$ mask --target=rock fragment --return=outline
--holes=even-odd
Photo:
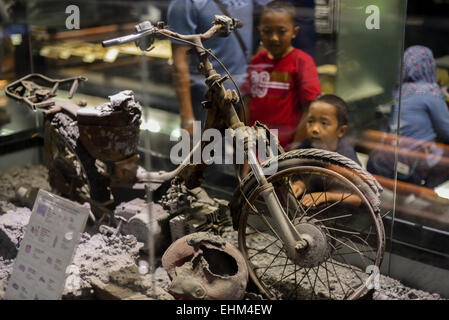
[[[116,209],[113,216],[124,218],[127,222],[122,223],[121,232],[123,234],[134,235],[138,241],[144,243],[143,250],[148,250],[148,244],[149,230],[150,226],[153,233],[153,239],[155,246],[155,251],[156,255],[161,255],[170,244],[170,234],[168,222],[169,214],[161,205],[151,202],[149,205],[152,215],[153,222],[150,222],[148,209],[148,205],[145,200],[137,198],[129,202],[121,203]]]
[[[0,216],[0,256],[6,259],[14,259],[17,255],[20,243],[23,238],[26,227],[29,221],[31,215],[31,211],[27,208],[18,208],[14,211],[10,211]]]

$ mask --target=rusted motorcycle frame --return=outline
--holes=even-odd
[[[382,260],[385,242],[385,235],[379,211],[379,195],[382,188],[372,176],[351,160],[332,152],[314,149],[285,152],[281,147],[276,148],[281,154],[259,165],[254,146],[257,135],[261,134],[267,144],[272,135],[265,125],[262,132],[255,127],[247,127],[240,120],[234,108],[241,98],[238,90],[225,90],[222,82],[233,77],[228,73],[224,76],[217,74],[209,60],[210,56],[222,64],[211,52],[203,47],[202,42],[216,35],[226,36],[241,25],[239,21],[225,16],[216,16],[212,27],[203,34],[183,35],[167,30],[162,22],[155,26],[148,22],[136,26],[137,33],[103,42],[104,47],[133,41],[143,50],[150,50],[155,37],[163,37],[183,42],[191,46],[199,59],[198,69],[204,76],[208,88],[203,105],[207,113],[203,131],[212,128],[232,131],[235,138],[245,136],[244,151],[249,161],[251,172],[239,185],[230,204],[234,227],[238,230],[239,247],[246,260],[251,278],[259,289],[270,298],[300,298],[297,292],[302,280],[307,276],[312,298],[317,296],[317,279],[326,290],[327,298],[356,299],[369,289],[374,275],[361,277],[365,270],[378,268]],[[195,150],[205,146],[205,142],[199,142],[182,164],[165,178],[174,174],[190,188],[200,185],[205,163],[191,164]],[[358,285],[344,287],[339,274],[345,273],[344,268],[350,270],[351,277],[358,278]],[[297,180],[302,180],[306,186],[300,201],[292,187]],[[270,166],[274,160],[278,163],[278,172],[265,176],[263,169]],[[314,194],[318,198],[313,199],[313,205],[306,208],[301,200]],[[345,200],[352,196],[360,200],[359,207],[346,204]],[[331,280],[340,283],[339,294],[331,293]],[[261,248],[254,248],[253,243],[262,237],[265,241]],[[276,268],[282,276],[277,280],[277,271],[268,276],[271,268]],[[314,193],[306,189],[315,185],[321,183]],[[308,274],[312,269],[315,274],[313,285]],[[327,195],[335,197],[342,196],[339,200],[327,200]],[[351,262],[355,263],[360,268],[351,267]],[[326,274],[326,278],[318,276],[321,268],[321,275]],[[288,282],[293,282],[294,286],[289,288]],[[271,251],[273,243],[278,247]],[[301,281],[296,280],[301,273]],[[338,189],[338,194],[332,191]],[[258,220],[258,226],[253,220]],[[276,266],[281,261],[282,265]]]
[[[332,152],[314,149],[285,152],[279,147],[279,155],[259,164],[255,151],[255,128],[244,126],[233,107],[240,99],[238,91],[225,89],[222,83],[232,75],[220,76],[210,62],[208,57],[216,58],[211,51],[204,48],[201,42],[216,35],[227,36],[240,25],[237,20],[223,16],[216,16],[212,27],[206,33],[194,35],[182,35],[166,29],[163,23],[153,26],[149,21],[136,25],[136,33],[103,42],[105,47],[134,41],[142,50],[150,50],[155,38],[162,37],[178,40],[192,46],[199,59],[199,70],[205,77],[205,82],[208,88],[204,105],[207,114],[203,131],[211,128],[231,130],[236,138],[242,135],[247,138],[244,149],[251,167],[251,173],[241,181],[229,205],[234,228],[238,230],[239,247],[246,261],[251,279],[259,290],[269,298],[299,299],[306,298],[304,292],[311,293],[310,298],[320,298],[321,292],[329,299],[355,299],[366,293],[374,276],[363,276],[368,266],[379,267],[382,260],[385,243],[385,235],[379,211],[379,195],[382,189],[372,176],[351,160]],[[107,210],[114,187],[110,177],[115,177],[115,185],[135,188],[144,184],[160,186],[154,193],[163,192],[172,183],[181,181],[189,189],[202,185],[205,163],[191,163],[196,149],[204,147],[205,142],[200,142],[193,147],[189,156],[172,172],[148,172],[137,166],[135,155],[128,155],[123,159],[106,159],[102,168],[86,148],[88,142],[76,143],[80,137],[81,129],[72,136],[63,132],[56,132],[70,142],[69,150],[83,162],[85,179],[90,183],[90,202],[98,211]],[[293,189],[293,184],[300,179],[306,186],[299,197]],[[355,196],[361,201],[358,207],[348,206],[345,201],[350,196]],[[275,160],[279,169],[273,174],[265,175],[263,169],[270,166]],[[267,127],[263,126],[263,137],[267,142],[272,135]],[[334,196],[336,187],[342,199],[330,201],[330,195]],[[312,196],[313,206],[305,206],[303,199]],[[127,174],[117,175],[115,169],[124,167]],[[56,115],[71,113],[63,107]],[[36,95],[36,103],[40,103],[39,98],[48,93]],[[7,87],[7,95],[9,88],[13,93],[14,83]],[[54,116],[47,115],[54,126]],[[353,279],[347,279],[348,271]]]
[[[53,189],[63,196],[81,203],[89,203],[94,214],[91,218],[99,224],[105,218],[111,218],[115,203],[114,198],[119,198],[123,188],[133,190],[132,195],[145,194],[144,186],[136,186],[138,161],[137,149],[140,119],[140,110],[137,106],[131,109],[127,108],[105,111],[108,106],[93,108],[87,108],[84,101],[76,102],[71,100],[81,82],[87,81],[86,77],[74,77],[63,79],[53,79],[40,74],[30,74],[8,85],[5,89],[6,95],[16,100],[24,102],[33,110],[44,112],[44,131],[45,157],[49,173],[49,182]],[[61,98],[57,96],[58,87],[70,84],[68,98]]]

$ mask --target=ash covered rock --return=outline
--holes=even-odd
[[[373,295],[373,300],[444,300],[439,294],[435,293],[429,293],[424,291],[411,288],[405,286],[397,280],[381,275],[380,282],[380,289],[376,290]]]
[[[0,200],[0,215],[2,215],[8,212],[8,211],[12,211],[16,210],[17,207],[12,203],[8,201],[2,200]]]
[[[7,286],[7,282],[11,273],[12,273],[13,265],[14,260],[6,259],[0,256],[0,300],[3,299]]]
[[[11,273],[13,268],[13,264],[14,260],[12,259],[6,259],[2,257],[0,257],[0,279],[4,279],[8,277]]]
[[[140,288],[137,292],[145,295],[151,288],[151,274],[139,275],[136,263],[139,256],[139,251],[144,244],[138,242],[134,236],[130,235],[107,236],[102,234],[96,234],[91,236],[87,233],[83,233],[73,259],[72,264],[68,269],[67,278],[74,280],[66,283],[63,293],[63,299],[95,299],[94,290],[95,286],[105,287],[109,284],[122,285],[130,285],[132,289],[126,289],[135,296],[135,289]],[[2,299],[7,286],[7,282],[12,271],[18,245],[23,238],[26,226],[32,211],[26,208],[19,208],[15,211],[10,211],[0,217],[0,235],[7,236],[8,244],[4,241],[0,246],[0,299]],[[162,268],[158,268],[155,273],[156,281],[156,299],[172,299],[164,290],[169,284],[168,274]],[[122,275],[130,276],[129,279],[120,275],[123,270],[133,270],[134,274],[127,272]]]
[[[96,292],[101,298],[112,299],[140,299],[173,300],[174,298],[159,285],[165,283],[168,275],[160,270],[154,274],[155,276],[155,286],[153,291],[152,275],[146,274],[141,274],[136,266],[131,266],[110,273],[108,283],[102,283],[94,282],[93,284]]]
[[[154,276],[158,285],[165,290],[169,290],[168,289],[170,285],[171,281],[165,269],[161,267],[157,267],[154,273]],[[152,277],[152,275],[150,274],[146,275]]]
[[[244,298],[244,300],[268,300],[262,295],[257,293],[251,292],[246,292]]]
[[[138,198],[136,198],[128,202],[123,202],[118,205],[115,209],[114,212],[114,216],[117,217],[121,217],[128,221],[133,217],[138,214],[147,212],[147,207],[146,200]]]
[[[12,259],[16,257],[21,240],[22,241],[26,227],[29,221],[31,215],[31,211],[27,208],[17,208],[13,211],[11,210],[4,214],[0,216],[0,256],[6,259]]]
[[[122,224],[121,231],[122,234],[127,234],[134,235],[138,241],[144,244],[142,250],[148,250],[148,245],[149,229],[152,225],[154,248],[157,255],[161,255],[170,244],[170,232],[168,223],[169,213],[160,205],[153,202],[147,204],[145,200],[137,198],[128,202],[124,202],[117,206],[114,212],[114,218],[123,218],[127,223]],[[153,221],[150,222],[148,208],[151,210]]]
[[[0,200],[20,204],[22,203],[16,194],[21,186],[26,185],[31,188],[42,189],[47,191],[51,191],[51,188],[48,182],[48,171],[46,167],[42,165],[27,165],[23,167],[14,167],[0,173]]]
[[[161,268],[157,269],[155,273],[156,282],[155,297],[152,297],[152,275],[148,274],[140,274],[136,262],[139,257],[139,251],[143,245],[132,235],[107,236],[102,234],[96,234],[92,236],[86,233],[83,233],[78,246],[72,263],[77,267],[67,276],[76,276],[78,271],[79,283],[78,287],[66,287],[63,294],[63,299],[92,299],[96,298],[111,299],[124,299],[136,296],[138,294],[151,298],[168,300],[173,298],[163,289],[168,287],[169,281],[167,273]]]
[[[72,298],[90,298],[92,294],[92,282],[108,283],[109,279],[109,274],[124,268],[135,266],[139,251],[143,244],[137,242],[136,238],[131,235],[108,236],[101,234],[96,234],[92,236],[84,232],[81,237],[72,262],[78,269],[74,268],[74,271],[68,274],[68,276],[76,276],[78,271],[80,280],[79,285],[72,288],[65,288],[63,294],[65,299]]]

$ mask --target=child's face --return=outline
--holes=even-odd
[[[259,29],[263,46],[264,46],[275,60],[281,58],[291,51],[292,47],[291,42],[296,36],[297,32],[299,31],[299,27],[295,27],[289,14],[282,12],[267,12],[262,15]]]
[[[310,105],[306,120],[307,136],[311,143],[313,148],[323,149],[331,151],[336,151],[339,139],[343,137],[347,129],[346,125],[339,126],[337,115],[337,108],[330,104],[320,101],[314,102]]]

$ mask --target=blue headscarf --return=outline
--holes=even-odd
[[[404,53],[402,80],[402,100],[413,95],[428,95],[443,99],[444,101],[444,96],[436,80],[436,66],[432,51],[428,48],[423,46],[411,46]],[[397,100],[399,96],[399,91],[397,88],[394,93],[394,98]]]

